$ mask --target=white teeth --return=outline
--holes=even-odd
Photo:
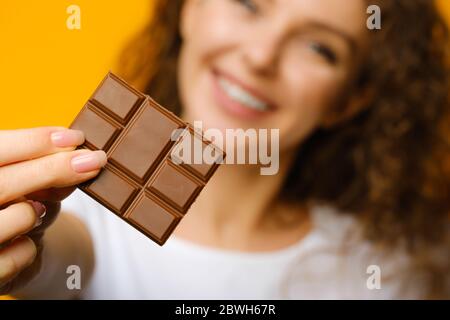
[[[244,89],[238,85],[234,84],[223,78],[219,78],[219,85],[229,97],[237,102],[250,108],[255,109],[261,111],[265,111],[269,108],[268,104],[260,100]]]

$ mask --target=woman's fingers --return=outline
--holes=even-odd
[[[44,215],[46,208],[38,202],[32,201],[28,201],[26,202],[16,203],[0,211],[0,244],[4,243],[10,240],[26,233],[30,231],[40,223],[40,217]]]
[[[75,151],[57,153],[32,160],[15,163],[0,168],[0,203],[5,203],[24,195],[38,191],[55,187],[65,187],[78,184],[94,177],[98,174],[100,169],[105,165],[107,160],[105,152],[101,151],[77,150]]]
[[[37,249],[34,243],[30,238],[26,237],[20,237],[11,242],[9,245],[0,250],[0,291],[5,290],[5,286],[17,275],[22,271],[32,264],[37,254]]]
[[[10,294],[14,295],[16,290],[19,290],[27,284],[40,273],[42,264],[42,254],[39,254],[39,248],[38,253],[31,266],[24,269],[18,276],[14,278],[10,281],[4,286],[0,288],[0,295]]]
[[[46,211],[45,215],[35,228],[34,228],[29,232],[27,234],[28,236],[33,237],[33,236],[43,232],[54,223],[58,216],[60,212],[61,206],[61,202],[52,202],[46,201],[42,203],[45,205]]]
[[[30,194],[25,197],[28,199],[30,199],[38,201],[61,201],[68,197],[69,196],[75,191],[76,187],[74,186],[68,186],[70,187],[58,188],[52,188],[44,190],[41,190]]]
[[[38,128],[13,130],[8,130],[0,131],[0,166],[36,158],[62,151],[72,150],[83,143],[85,138],[83,132],[77,130],[73,130],[60,127],[42,127]]]

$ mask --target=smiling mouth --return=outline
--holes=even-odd
[[[242,83],[230,75],[214,70],[213,72],[216,84],[216,93],[221,105],[233,113],[242,116],[253,116],[262,115],[274,110],[274,105],[260,94],[259,94],[253,89]]]
[[[269,110],[269,104],[259,99],[243,88],[237,84],[230,81],[222,77],[219,77],[218,80],[219,85],[226,94],[233,100],[249,108],[260,111],[265,111]]]

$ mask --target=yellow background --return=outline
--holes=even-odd
[[[30,1],[2,0],[0,8],[0,111],[0,129],[5,129],[46,125],[59,125],[68,126],[107,71],[115,71],[117,55],[130,36],[143,26],[150,15],[151,0],[112,1],[88,0]],[[81,8],[81,30],[70,30],[66,27],[67,7],[73,3]],[[444,10],[446,16],[450,19],[450,0],[440,0],[440,4]]]
[[[438,3],[440,7],[441,7],[445,17],[446,17],[448,22],[450,22],[450,0],[439,0]]]
[[[110,1],[90,0],[57,0],[31,1],[2,0],[0,7],[0,95],[0,129],[45,125],[61,125],[68,126],[108,70],[115,70],[117,54],[129,38],[141,27],[149,17],[151,0]],[[81,30],[69,30],[66,26],[67,15],[66,10],[70,4],[77,4],[81,10]]]

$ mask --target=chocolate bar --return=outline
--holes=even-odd
[[[92,150],[103,150],[107,153],[108,162],[97,177],[78,186],[81,190],[135,228],[160,245],[164,244],[179,222],[184,216],[201,191],[214,173],[225,156],[224,152],[218,148],[188,124],[147,96],[140,92],[112,73],[108,73],[92,96],[87,102],[70,127],[83,131],[87,141],[80,147]],[[217,159],[212,163],[199,163],[187,162],[175,156],[174,148],[180,148],[184,139],[197,140],[197,144],[205,148],[213,148]],[[184,134],[175,135],[184,130]]]

